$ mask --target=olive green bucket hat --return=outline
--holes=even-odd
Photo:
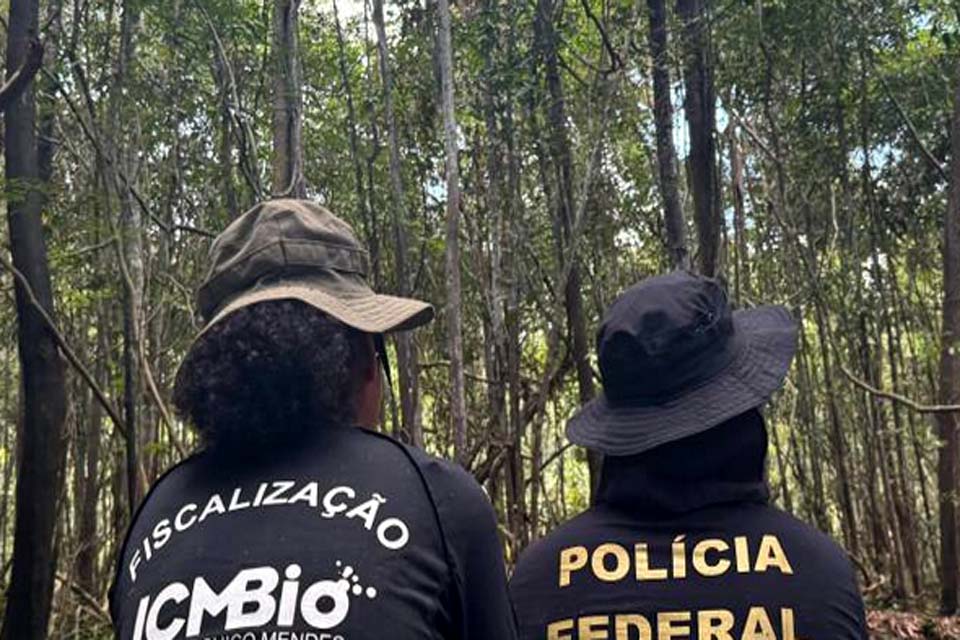
[[[214,240],[210,251],[211,267],[197,294],[198,310],[205,323],[200,335],[236,310],[265,301],[295,299],[310,305],[349,326],[367,333],[376,334],[413,329],[430,321],[435,313],[431,304],[419,300],[379,294],[373,291],[367,283],[368,255],[356,238],[350,226],[323,207],[311,201],[292,199],[277,199],[258,204],[235,220]]]

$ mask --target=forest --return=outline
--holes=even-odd
[[[0,1],[7,78],[2,87],[5,232],[0,269],[0,581],[3,640],[112,637],[105,600],[126,526],[150,483],[197,446],[196,434],[170,408],[174,371],[200,326],[194,300],[212,238],[250,205],[275,196],[309,197],[350,222],[370,251],[375,289],[430,300],[439,314],[431,326],[387,341],[396,372],[384,409],[384,432],[461,464],[482,484],[495,507],[508,568],[526,546],[588,506],[596,461],[564,439],[564,425],[575,409],[600,391],[593,340],[603,309],[623,290],[645,276],[683,267],[724,279],[735,305],[785,304],[801,324],[800,348],[785,387],[766,411],[770,433],[768,476],[776,504],[837,539],[855,565],[877,637],[960,638],[957,506],[960,383],[960,3],[954,0],[51,0]]]

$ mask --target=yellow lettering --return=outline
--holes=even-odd
[[[615,624],[616,640],[631,640],[630,629],[636,630],[638,634],[636,640],[652,640],[652,630],[650,624],[647,619],[640,615],[631,614],[629,615],[617,615],[615,619]]]
[[[594,552],[592,558],[592,567],[594,575],[601,581],[610,582],[614,582],[623,579],[630,570],[628,551],[619,545],[610,543],[606,543],[599,546]],[[615,564],[613,569],[607,569],[606,559],[611,556],[615,558]]]
[[[766,611],[763,607],[751,607],[748,613],[741,640],[777,640],[776,636],[769,618]]]
[[[566,619],[550,623],[547,628],[547,640],[572,640],[572,634],[564,633],[572,631],[574,625],[572,619]]]
[[[650,562],[648,545],[644,543],[639,543],[635,545],[635,572],[637,581],[650,580],[664,580],[668,578],[668,571],[664,568],[654,569],[650,567]]]
[[[721,553],[729,550],[729,545],[722,540],[708,539],[700,542],[695,546],[692,561],[694,567],[697,572],[703,576],[708,577],[713,577],[722,575],[729,570],[731,563],[727,558],[720,558],[713,564],[709,563],[707,557],[707,552],[714,551]]]
[[[749,558],[748,541],[745,536],[738,536],[734,538],[736,563],[736,569],[738,573],[749,573],[750,569]]]
[[[580,546],[563,549],[560,553],[560,569],[559,586],[564,587],[569,586],[571,581],[571,574],[585,567],[589,556],[587,548]]]
[[[667,612],[658,614],[657,618],[658,640],[669,640],[676,638],[689,637],[691,631],[689,623],[692,616],[691,612]]]
[[[781,625],[783,632],[783,640],[801,640],[796,636],[795,618],[793,609],[789,608],[783,608],[781,611]]]
[[[673,578],[678,579],[686,578],[686,561],[685,536],[678,536],[674,541],[672,545]]]
[[[596,616],[587,616],[579,618],[578,629],[578,640],[607,640],[609,636],[607,628],[609,624],[609,616],[598,615]]]
[[[768,567],[773,566],[779,568],[782,573],[786,575],[793,575],[793,570],[777,537],[772,535],[764,535],[761,541],[754,570],[756,572],[761,572],[766,571]]]
[[[697,625],[698,629],[697,640],[734,640],[731,632],[735,622],[734,614],[728,610],[703,610],[698,613]]]

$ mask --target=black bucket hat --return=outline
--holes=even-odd
[[[763,405],[782,384],[796,350],[797,325],[785,307],[766,306],[732,312],[724,286],[717,280],[678,271],[669,274],[648,278],[622,293],[607,311],[597,335],[597,350],[603,385],[603,394],[583,407],[567,424],[567,435],[571,442],[613,456],[633,455],[706,430],[748,410]]]

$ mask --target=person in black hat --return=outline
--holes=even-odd
[[[206,325],[186,355],[175,378],[174,401],[179,412],[199,433],[202,449],[158,479],[134,517],[119,555],[109,608],[118,640],[513,640],[515,629],[493,509],[478,485],[464,470],[371,430],[379,423],[383,388],[377,360],[389,375],[382,334],[415,328],[431,320],[434,309],[425,302],[374,293],[365,280],[367,257],[348,225],[317,204],[301,200],[276,200],[258,205],[234,221],[212,244],[212,266],[197,298]]]
[[[863,606],[850,560],[830,538],[768,504],[769,493],[765,478],[767,434],[760,408],[781,385],[796,348],[797,327],[786,309],[771,306],[739,311],[730,310],[724,288],[714,279],[677,272],[644,280],[622,294],[608,309],[596,339],[604,393],[569,420],[568,439],[605,455],[593,506],[531,547],[521,557],[509,585],[523,640],[858,640],[867,638]]]

